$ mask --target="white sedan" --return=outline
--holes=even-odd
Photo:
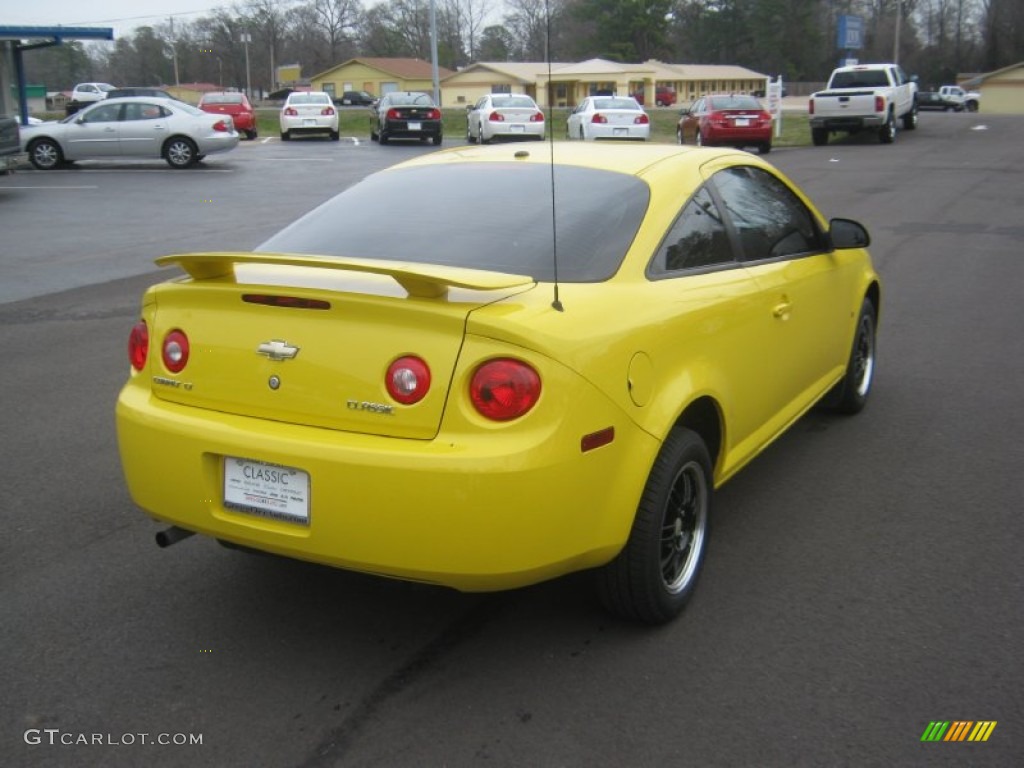
[[[569,116],[567,123],[567,138],[584,140],[607,139],[639,140],[644,141],[649,140],[650,130],[650,119],[636,99],[632,97],[608,96],[592,96],[584,99]]]
[[[279,115],[280,137],[282,141],[290,140],[294,134],[328,134],[331,140],[338,141],[340,137],[339,132],[339,116],[329,93],[320,91],[295,91],[288,95]]]
[[[535,140],[543,140],[545,133],[545,115],[532,98],[521,94],[486,94],[467,110],[467,142],[472,143],[480,142],[485,144],[496,138],[527,138]]]
[[[136,97],[103,100],[61,120],[20,127],[22,151],[27,152],[31,163],[39,170],[54,169],[69,161],[91,158],[147,157],[162,158],[173,168],[187,168],[209,154],[228,151],[237,146],[240,138],[229,115],[212,115],[173,99]]]

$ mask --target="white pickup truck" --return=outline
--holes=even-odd
[[[953,109],[960,111],[964,110],[973,112],[978,110],[980,99],[980,94],[976,92],[969,92],[958,86],[945,85],[939,88],[939,93],[943,100],[951,104]]]
[[[833,71],[825,90],[811,95],[808,109],[813,143],[817,146],[826,144],[831,133],[841,132],[854,133],[864,130],[877,130],[881,143],[893,143],[897,129],[897,121],[901,121],[904,130],[913,130],[917,124],[917,80],[908,78],[900,67],[894,64],[859,64],[838,68]]]

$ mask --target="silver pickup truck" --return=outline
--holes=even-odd
[[[900,67],[894,64],[860,64],[834,69],[825,90],[811,95],[808,109],[813,143],[817,146],[826,145],[830,134],[838,132],[855,133],[864,130],[876,130],[881,143],[893,143],[897,129],[897,121],[901,122],[904,130],[916,129],[918,108],[916,79],[908,78]]]

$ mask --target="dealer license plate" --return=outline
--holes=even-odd
[[[519,124],[513,124],[510,128],[511,132],[514,133],[520,132],[524,132],[526,126]]]
[[[317,122],[315,118],[306,118],[308,119],[303,119],[303,125],[306,126],[315,126]]]
[[[735,121],[735,125],[741,127],[747,126],[750,124],[750,120],[747,118],[736,118]]]
[[[418,131],[422,129],[422,126],[420,122],[407,122],[407,129],[411,131]]]
[[[299,469],[247,459],[225,456],[224,461],[224,506],[229,509],[259,516],[308,525],[310,518],[310,479],[308,473]]]
[[[613,135],[618,136],[628,136],[628,128],[614,128]]]

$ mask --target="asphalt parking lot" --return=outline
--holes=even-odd
[[[434,147],[322,141],[254,142],[185,172],[154,162],[80,163],[74,169],[0,176],[0,352],[4,374],[0,461],[4,474],[0,545],[0,762],[14,766],[612,766],[1017,766],[1024,755],[1024,557],[1020,382],[1024,376],[1023,278],[1023,119],[931,112],[888,147],[864,140],[773,152],[768,158],[805,189],[826,215],[859,218],[873,233],[872,255],[884,282],[878,371],[871,403],[856,419],[811,412],[719,492],[707,564],[693,602],[676,623],[653,631],[611,621],[595,602],[583,574],[507,594],[469,595],[224,550],[199,536],[165,551],[152,544],[156,526],[133,506],[124,489],[113,432],[113,404],[127,370],[125,348],[143,287],[163,277],[151,260],[174,251],[247,249],[366,174]],[[930,721],[996,721],[986,743],[924,743]],[[146,745],[124,734],[202,734],[202,744]],[[104,737],[108,743],[32,743],[47,732]]]

